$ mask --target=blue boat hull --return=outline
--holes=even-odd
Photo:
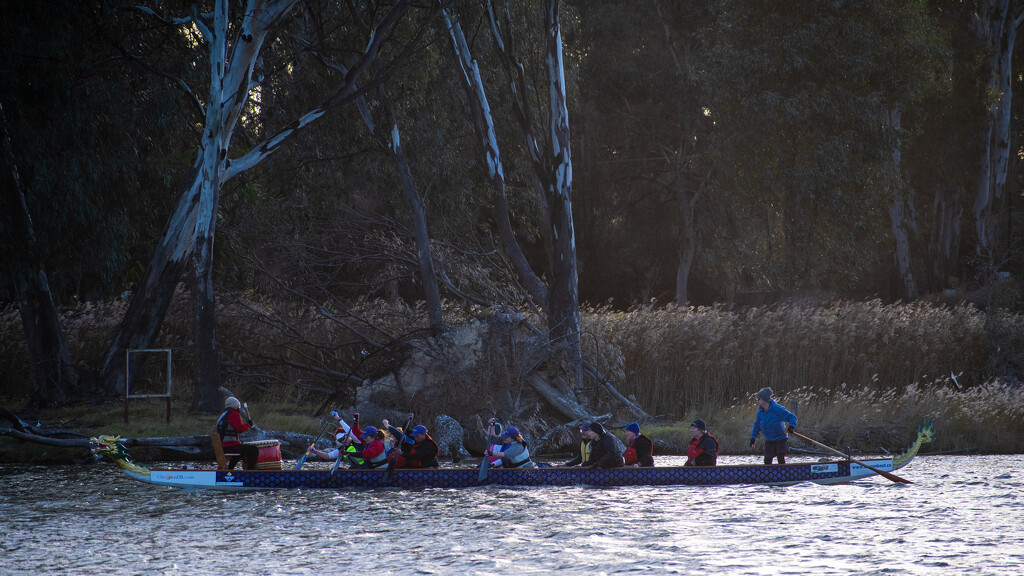
[[[303,489],[464,488],[488,485],[521,486],[658,486],[681,485],[706,486],[745,484],[768,485],[784,485],[806,482],[826,484],[842,483],[874,475],[872,471],[858,464],[844,461],[777,465],[732,465],[712,467],[670,467],[601,469],[581,468],[491,469],[482,481],[478,469],[397,469],[390,480],[385,470],[339,470],[332,475],[329,470],[252,470],[240,471],[180,470],[124,471],[128,476],[143,482],[189,489],[209,489],[235,491],[281,489]],[[865,461],[872,467],[888,472],[893,468],[893,459]]]

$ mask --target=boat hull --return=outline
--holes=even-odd
[[[207,489],[231,491],[286,489],[305,489],[448,488],[464,488],[488,485],[521,486],[658,486],[681,485],[704,486],[745,484],[762,485],[787,485],[805,482],[824,484],[842,483],[874,475],[873,471],[856,463],[844,461],[775,465],[731,465],[711,467],[669,467],[601,469],[583,468],[491,469],[481,481],[479,469],[397,469],[389,480],[386,470],[338,470],[332,475],[329,470],[255,470],[233,471],[198,470],[152,470],[146,472],[123,470],[130,478],[148,483],[187,489]],[[887,472],[893,469],[893,459],[864,461],[868,465]]]

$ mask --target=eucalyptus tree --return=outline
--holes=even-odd
[[[182,194],[116,336],[108,349],[102,368],[107,385],[123,392],[125,385],[125,363],[121,361],[127,349],[148,347],[158,332],[172,295],[187,263],[191,260],[194,272],[194,299],[197,329],[197,374],[199,381],[196,403],[198,408],[212,410],[217,407],[219,380],[215,328],[215,304],[212,273],[213,246],[220,189],[225,182],[257,165],[278,149],[294,134],[355,95],[360,75],[376,58],[381,45],[395,24],[409,8],[409,0],[401,0],[383,9],[370,41],[350,67],[350,73],[339,81],[334,92],[317,107],[300,115],[284,128],[236,156],[231,153],[232,136],[240,120],[250,105],[250,94],[260,84],[259,56],[271,34],[291,13],[297,0],[249,0],[243,9],[232,12],[228,0],[216,0],[211,13],[204,13],[195,8],[186,16],[165,17],[149,6],[138,9],[167,26],[198,32],[196,51],[202,46],[207,52],[208,92],[204,104],[204,130]]]
[[[711,112],[716,124],[717,152],[724,183],[743,191],[747,201],[737,205],[751,232],[739,244],[748,257],[748,278],[764,277],[769,287],[822,287],[843,291],[864,281],[876,264],[876,254],[895,251],[882,249],[887,230],[900,230],[909,211],[889,210],[896,203],[907,202],[907,191],[894,160],[900,137],[915,133],[893,123],[894,115],[915,108],[940,76],[944,44],[928,14],[927,3],[916,0],[896,2],[806,2],[770,6],[750,1],[723,1],[711,40],[711,55],[704,77],[714,98]]]
[[[495,220],[504,249],[515,271],[535,304],[545,306],[547,299],[547,287],[538,276],[529,262],[514,232],[508,205],[505,168],[501,153],[501,146],[496,127],[496,122],[484,82],[479,62],[474,56],[466,37],[460,20],[452,6],[447,9],[442,8],[442,14],[452,47],[457,75],[465,91],[472,117],[472,122],[486,165],[486,177],[494,193]]]
[[[995,253],[1007,236],[1009,230],[1000,230],[1000,218],[1005,217],[1005,205],[1007,178],[1012,146],[1011,124],[1013,76],[1012,58],[1017,34],[1024,22],[1024,2],[1017,0],[977,0],[955,4],[953,8],[967,18],[969,27],[986,48],[985,74],[987,121],[984,127],[979,179],[973,211],[976,240],[975,253],[991,262],[999,256]]]
[[[535,116],[524,64],[520,59],[513,31],[512,12],[507,3],[502,18],[489,1],[487,7],[492,36],[506,75],[507,86],[517,121],[525,137],[527,154],[543,193],[547,209],[546,225],[550,271],[545,312],[548,320],[548,335],[553,348],[552,365],[556,376],[565,378],[573,390],[583,384],[583,367],[580,334],[578,273],[575,232],[572,208],[573,173],[565,65],[559,0],[547,0],[537,8],[543,12],[547,99],[544,109],[544,122],[538,122]]]

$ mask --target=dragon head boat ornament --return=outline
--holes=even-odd
[[[105,457],[112,461],[121,469],[126,470],[140,474],[149,474],[149,470],[132,462],[129,453],[121,441],[121,436],[102,435],[90,438],[91,447],[90,449],[94,457],[98,459]]]
[[[932,442],[935,438],[935,431],[932,420],[925,420],[916,430],[917,436],[912,445],[908,447],[905,451],[893,457],[893,469],[899,468],[906,464],[915,457],[920,449],[924,444]]]

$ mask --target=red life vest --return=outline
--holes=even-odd
[[[623,453],[624,463],[625,465],[629,465],[639,463],[639,459],[636,451],[634,445],[637,439],[641,438],[645,438],[651,448],[651,455],[653,455],[653,444],[649,438],[644,435],[637,435]]]
[[[705,450],[699,447],[699,443],[703,440],[703,437],[697,439],[691,440],[688,450],[688,457],[691,462],[695,461],[698,456],[705,453]],[[717,439],[709,433],[705,433],[704,436],[709,437],[715,444],[717,450],[719,443]]]

